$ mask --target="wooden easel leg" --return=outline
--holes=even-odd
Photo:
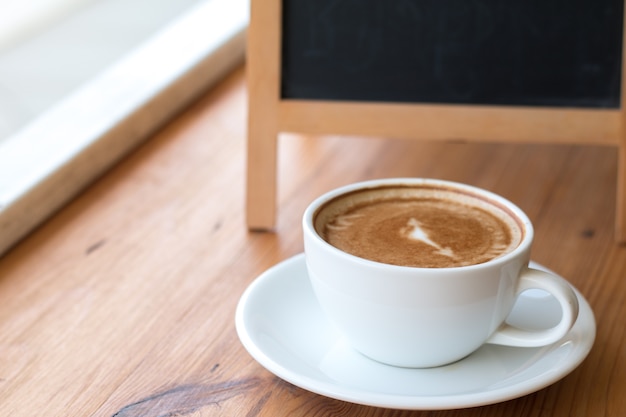
[[[622,244],[626,244],[626,142],[624,139],[618,148],[618,176],[617,180],[616,211],[616,219],[615,238],[618,243]]]
[[[275,226],[277,190],[277,132],[260,129],[254,129],[254,124],[251,120],[248,136],[247,157],[247,191],[246,205],[247,225],[250,230],[272,230]]]
[[[250,21],[248,31],[247,58],[248,112],[247,172],[246,209],[247,223],[249,230],[270,230],[275,227],[277,188],[278,105],[280,95],[279,77],[280,71],[281,2],[255,0],[250,3]]]

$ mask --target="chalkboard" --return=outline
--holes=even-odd
[[[616,206],[616,241],[626,242],[626,88],[621,92],[626,70],[623,65],[624,0],[251,0],[246,55],[248,114],[246,217],[250,230],[271,230],[276,224],[278,137],[282,132],[309,135],[341,135],[420,140],[507,142],[608,145],[618,147],[618,172]]]
[[[283,99],[465,104],[600,108],[620,108],[621,80],[623,1],[617,0],[282,0],[282,29],[280,94]]]

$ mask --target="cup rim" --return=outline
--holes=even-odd
[[[486,189],[460,182],[432,178],[410,177],[395,177],[368,180],[351,183],[330,190],[315,198],[305,209],[302,219],[302,224],[305,235],[309,235],[319,244],[327,250],[339,256],[344,256],[353,261],[374,267],[380,267],[413,271],[418,270],[439,271],[479,269],[505,263],[514,258],[524,251],[528,251],[534,236],[533,226],[527,215],[514,203],[502,196]],[[391,185],[437,185],[466,191],[472,194],[476,194],[484,198],[488,201],[493,201],[504,207],[512,213],[523,228],[523,235],[519,245],[510,252],[482,263],[462,266],[438,267],[423,267],[389,264],[356,256],[339,249],[329,243],[320,236],[313,225],[313,220],[319,208],[329,201],[342,195],[359,190],[377,188]]]

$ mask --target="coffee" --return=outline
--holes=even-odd
[[[393,185],[358,190],[333,199],[318,209],[313,221],[318,234],[330,244],[343,251],[359,257],[388,264],[430,268],[457,267],[483,263],[516,249],[523,237],[523,229],[514,216],[504,206],[464,190],[430,185]]]

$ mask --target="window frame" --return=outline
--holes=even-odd
[[[0,257],[18,241],[57,210],[138,145],[179,110],[209,88],[244,60],[249,5],[247,0],[208,0],[192,9],[125,58],[117,62],[15,134],[0,143]]]

